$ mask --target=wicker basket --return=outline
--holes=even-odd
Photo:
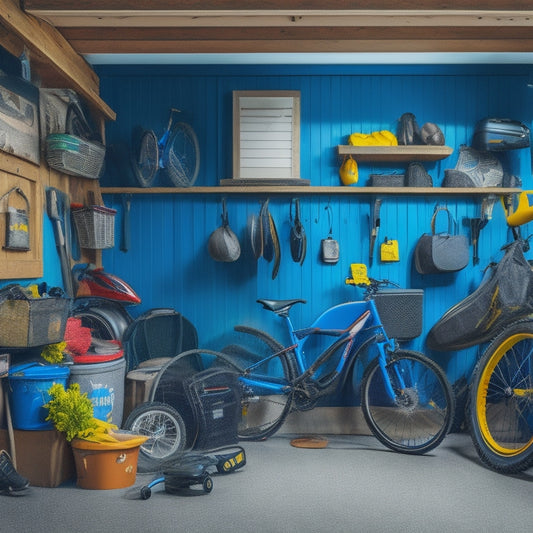
[[[63,340],[67,320],[70,310],[71,299],[65,298],[36,298],[34,299],[4,300],[0,305],[0,346],[5,347],[21,348],[38,346],[57,343]]]
[[[73,210],[72,213],[79,241],[80,247],[90,249],[101,249],[112,248],[114,245],[114,223],[116,210],[102,206],[92,206]]]
[[[59,171],[70,175],[94,179],[99,179],[103,166],[105,155],[105,146],[98,142],[90,141],[68,134],[49,134],[46,139],[46,158],[49,166]]]

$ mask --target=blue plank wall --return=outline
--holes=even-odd
[[[460,144],[469,144],[477,120],[489,116],[516,118],[531,126],[533,112],[532,65],[322,66],[247,66],[100,66],[97,70],[100,77],[102,98],[117,112],[117,121],[106,124],[107,145],[128,141],[133,127],[140,124],[161,134],[166,126],[170,106],[180,108],[198,133],[201,151],[201,169],[196,185],[213,187],[213,195],[133,195],[131,202],[131,246],[126,254],[119,249],[123,199],[119,194],[103,196],[106,204],[118,210],[115,249],[103,251],[104,267],[128,281],[142,297],[142,304],[131,310],[135,316],[152,307],[174,307],[191,320],[198,330],[201,347],[216,349],[226,344],[235,323],[246,323],[267,330],[284,341],[284,333],[277,320],[255,302],[257,298],[304,298],[308,304],[294,307],[294,322],[303,328],[330,305],[361,297],[360,290],[344,284],[351,262],[368,262],[369,234],[368,218],[374,197],[369,195],[306,195],[301,197],[302,216],[308,239],[308,253],[303,267],[291,261],[288,241],[290,196],[273,196],[269,204],[280,234],[282,259],[278,278],[271,280],[272,263],[254,260],[247,239],[247,218],[258,211],[264,196],[226,195],[230,224],[241,240],[242,254],[237,263],[215,263],[207,253],[207,237],[220,224],[221,198],[216,189],[220,179],[232,177],[232,90],[301,90],[301,177],[311,180],[311,185],[339,186],[337,144],[346,144],[349,133],[388,129],[396,132],[396,121],[404,111],[414,112],[420,125],[427,121],[438,123],[454,153],[443,161],[425,164],[436,185],[440,185],[446,168],[454,168]],[[383,196],[380,238],[396,238],[400,244],[401,262],[385,264],[376,259],[370,271],[371,277],[391,279],[406,288],[424,288],[424,333],[408,346],[426,352],[446,369],[451,381],[470,374],[478,354],[476,348],[452,353],[427,352],[424,346],[425,335],[443,312],[478,286],[485,266],[498,255],[499,247],[509,239],[501,206],[495,206],[493,218],[480,236],[480,264],[451,275],[420,276],[413,270],[412,254],[417,238],[428,229],[435,204],[447,204],[466,234],[463,218],[479,216],[481,199],[465,196]],[[521,177],[525,188],[532,188],[530,149],[522,149],[500,156],[506,170]],[[50,224],[45,215],[43,240],[46,282],[59,285],[61,278]],[[326,266],[319,261],[320,241],[328,235],[327,205],[333,209],[333,236],[340,242],[340,262]],[[402,165],[361,163],[359,185],[364,185],[370,172],[402,172]],[[126,186],[124,174],[109,169],[101,186]]]
[[[336,144],[346,144],[349,133],[388,129],[395,132],[397,119],[404,111],[414,112],[420,125],[427,121],[436,122],[443,130],[447,144],[456,150],[446,160],[425,164],[436,185],[440,185],[446,168],[454,168],[460,144],[470,144],[476,121],[487,116],[516,118],[530,126],[533,115],[533,89],[528,87],[533,69],[530,65],[482,66],[290,66],[103,66],[98,69],[103,99],[117,112],[117,121],[107,125],[107,143],[127,141],[135,124],[163,133],[170,107],[179,107],[198,133],[201,150],[201,169],[196,185],[213,187],[213,195],[133,195],[131,207],[131,248],[126,254],[117,247],[103,254],[105,268],[129,281],[144,300],[134,313],[154,307],[174,307],[190,319],[198,329],[201,347],[222,348],[235,323],[249,323],[285,339],[279,322],[255,302],[257,298],[304,298],[308,304],[294,308],[295,325],[305,326],[329,306],[361,296],[359,290],[344,284],[351,262],[368,262],[369,240],[368,218],[373,197],[366,195],[306,195],[301,198],[302,216],[308,239],[308,255],[303,267],[291,261],[288,239],[290,197],[272,197],[269,204],[280,234],[282,259],[278,278],[271,280],[272,263],[253,259],[247,237],[247,217],[258,212],[263,196],[226,196],[230,224],[241,240],[242,256],[235,264],[215,263],[207,253],[207,237],[220,224],[221,196],[215,191],[220,179],[232,177],[232,90],[301,90],[301,177],[311,180],[311,185],[339,186]],[[425,289],[423,335],[409,346],[425,351],[424,340],[428,330],[443,312],[473,290],[480,283],[483,268],[492,260],[509,237],[500,204],[495,206],[493,218],[482,232],[480,242],[480,263],[456,274],[419,276],[412,266],[412,252],[418,237],[428,229],[435,204],[447,204],[459,223],[461,232],[470,232],[462,223],[464,218],[480,216],[480,197],[415,197],[382,195],[380,242],[385,237],[399,239],[401,262],[385,264],[375,260],[369,275],[394,280],[404,287]],[[476,348],[453,353],[428,353],[445,368],[452,382],[470,373],[478,354]],[[521,149],[500,156],[505,170],[522,178],[525,188],[532,188],[530,149]],[[320,263],[320,241],[328,235],[327,205],[333,209],[333,236],[340,242],[340,261],[333,266]],[[370,172],[401,172],[403,165],[361,163],[359,185],[365,184]],[[110,171],[101,182],[104,187],[126,185],[125,176]],[[120,228],[121,195],[105,195],[106,203],[120,211],[116,221]]]

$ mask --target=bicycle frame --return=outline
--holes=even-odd
[[[243,382],[255,385],[271,393],[282,394],[288,391],[291,385],[295,385],[307,378],[313,376],[336,350],[345,344],[340,358],[333,371],[331,381],[352,365],[366,341],[376,349],[387,392],[391,399],[395,398],[395,393],[386,369],[387,354],[395,349],[395,342],[388,338],[373,300],[343,303],[330,308],[317,318],[309,328],[295,329],[288,312],[280,315],[285,322],[292,344],[247,368],[242,378]],[[259,379],[250,377],[250,372],[264,363],[292,350],[297,364],[297,375],[292,384],[269,376],[263,376]],[[327,337],[327,347],[323,350],[318,351],[309,346],[316,337]],[[319,355],[309,365],[306,360],[306,348]],[[397,373],[396,377],[401,389],[404,386],[402,376]],[[331,342],[330,338],[339,339]]]

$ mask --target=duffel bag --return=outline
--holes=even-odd
[[[429,331],[426,342],[428,348],[436,350],[459,350],[488,341],[505,325],[523,316],[533,313],[533,272],[523,253],[524,241],[516,240],[502,249],[506,251],[499,263],[490,265],[479,287],[471,294],[448,310]]]

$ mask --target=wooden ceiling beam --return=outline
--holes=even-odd
[[[533,6],[530,0],[485,0],[481,9],[477,0],[327,0],[262,0],[259,9],[257,0],[228,0],[224,1],[172,0],[76,0],[23,0],[24,10],[51,23],[80,54],[147,53],[168,53],[341,52],[398,51],[421,52],[531,52],[533,37]]]
[[[249,54],[260,53],[398,53],[402,52],[415,53],[445,52],[452,53],[533,53],[533,38],[526,41],[508,40],[436,40],[432,39],[410,40],[382,40],[378,41],[353,39],[342,41],[307,40],[282,42],[272,40],[216,41],[160,41],[156,43],[143,41],[90,41],[78,40],[72,41],[73,46],[90,54],[109,54],[112,48],[114,54],[234,54],[245,53]]]
[[[74,3],[70,0],[23,0],[22,4],[27,11],[47,10],[55,12],[67,11],[84,12],[133,11],[195,11],[199,12],[208,11],[236,11],[251,10],[255,11],[304,10],[324,10],[324,0],[262,0],[259,9],[257,0],[193,0],[151,0],[147,2],[143,0],[78,0]],[[378,11],[387,9],[394,10],[419,10],[436,9],[444,11],[457,10],[479,10],[479,0],[453,0],[449,1],[435,0],[327,0],[327,11],[335,11],[351,9],[362,9]],[[531,4],[529,0],[483,0],[483,9],[488,11],[501,10],[512,10],[531,9]]]
[[[438,27],[402,28],[347,27],[329,28],[315,28],[311,33],[305,28],[275,28],[116,28],[61,28],[62,33],[77,51],[82,54],[117,53],[131,54],[138,53],[261,53],[267,52],[290,53],[317,52],[441,52],[533,52],[533,32],[528,28],[506,28],[488,27],[480,29],[474,34],[469,28],[446,29]]]
[[[40,80],[46,87],[48,82],[57,86],[68,86],[74,89],[85,98],[89,106],[98,110],[105,118],[115,120],[115,113],[101,99],[99,95],[99,78],[83,58],[78,55],[72,47],[56,29],[50,26],[45,22],[23,13],[19,8],[18,3],[13,0],[0,0],[0,44],[11,53],[18,57],[25,50],[29,56],[33,71],[38,71]]]

